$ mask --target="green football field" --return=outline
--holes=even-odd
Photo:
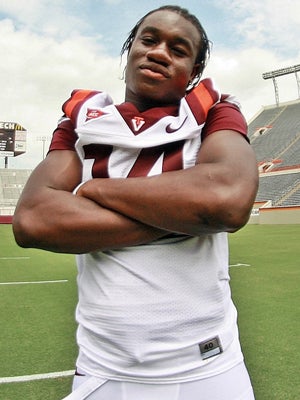
[[[0,225],[0,312],[1,328],[0,347],[1,351],[0,374],[0,400],[59,400],[69,393],[77,351],[75,338],[76,326],[74,320],[74,314],[76,303],[76,270],[73,256],[57,254],[36,250],[19,248],[14,242],[10,225]],[[299,265],[300,251],[300,225],[248,225],[240,231],[230,235],[230,270],[233,298],[239,312],[240,337],[246,361],[252,380],[257,400],[300,400],[300,382],[299,378],[300,356],[300,306],[300,269]]]

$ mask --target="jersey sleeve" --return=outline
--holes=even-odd
[[[208,113],[205,125],[202,132],[202,139],[205,139],[205,137],[217,131],[222,130],[233,130],[238,132],[243,135],[247,140],[247,123],[238,106],[232,103],[224,101],[222,101],[211,108]]]
[[[78,137],[75,131],[78,121],[78,115],[83,106],[87,106],[85,111],[87,119],[89,117],[89,113],[92,113],[100,107],[104,107],[105,105],[112,104],[112,98],[107,94],[100,91],[80,89],[74,89],[70,96],[63,105],[62,108],[64,114],[53,134],[53,137],[48,151],[57,150],[71,150],[75,151],[75,144],[78,138]]]
[[[51,143],[49,149],[49,151],[58,150],[71,150],[75,151],[75,144],[78,138],[76,133],[74,129],[74,126],[71,120],[67,118],[63,118],[59,123],[57,127],[54,131]]]

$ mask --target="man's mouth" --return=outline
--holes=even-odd
[[[159,65],[147,64],[142,64],[139,68],[141,69],[144,74],[155,79],[170,78],[170,75],[168,71],[165,67]]]

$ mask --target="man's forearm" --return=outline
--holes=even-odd
[[[165,235],[163,231],[143,224],[118,213],[101,207],[91,200],[76,196],[66,192],[49,189],[35,204],[25,203],[16,210],[13,226],[17,243],[23,247],[34,247],[56,252],[80,254],[79,253],[118,248],[146,243]],[[48,192],[53,190],[53,193]]]
[[[220,218],[212,213],[212,208],[216,206],[218,200],[215,196],[209,203],[209,196],[213,197],[214,191],[201,193],[197,180],[199,177],[191,171],[176,171],[176,172],[166,173],[159,176],[149,177],[122,179],[95,179],[82,186],[79,191],[79,195],[82,195],[92,199],[101,205],[123,214],[129,217],[158,228],[191,235],[197,235],[203,233],[212,233],[226,230]],[[222,186],[215,183],[216,188]],[[227,211],[223,209],[224,214]]]

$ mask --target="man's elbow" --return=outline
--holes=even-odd
[[[230,233],[232,233],[236,232],[246,225],[249,219],[251,210],[246,212],[242,212],[232,213],[235,215],[230,216],[226,222],[226,231]]]
[[[253,200],[252,198],[247,201],[240,200],[233,201],[229,201],[227,207],[224,208],[224,214],[219,218],[223,218],[223,222],[227,232],[233,233],[239,230],[246,225],[250,218],[251,212],[253,205]]]
[[[35,227],[35,225],[31,218],[27,216],[22,213],[15,213],[14,217],[13,218],[12,226],[14,237],[16,242],[19,246],[24,248],[35,247],[34,244],[36,241],[34,233]]]
[[[223,202],[223,213],[221,212],[220,218],[224,218],[224,224],[227,228],[226,231],[231,232],[235,232],[245,226],[249,220],[255,199],[258,188],[258,178],[254,173],[253,180],[249,179],[247,187],[244,183],[237,185],[228,187],[227,190],[222,191],[220,195],[220,202]]]
[[[212,201],[208,211],[206,220],[208,224],[217,231],[223,231],[233,233],[239,230],[246,225],[250,217],[253,204],[253,199],[251,195],[247,200],[245,198],[241,200],[241,197],[230,196],[224,195],[214,197],[214,201]]]

